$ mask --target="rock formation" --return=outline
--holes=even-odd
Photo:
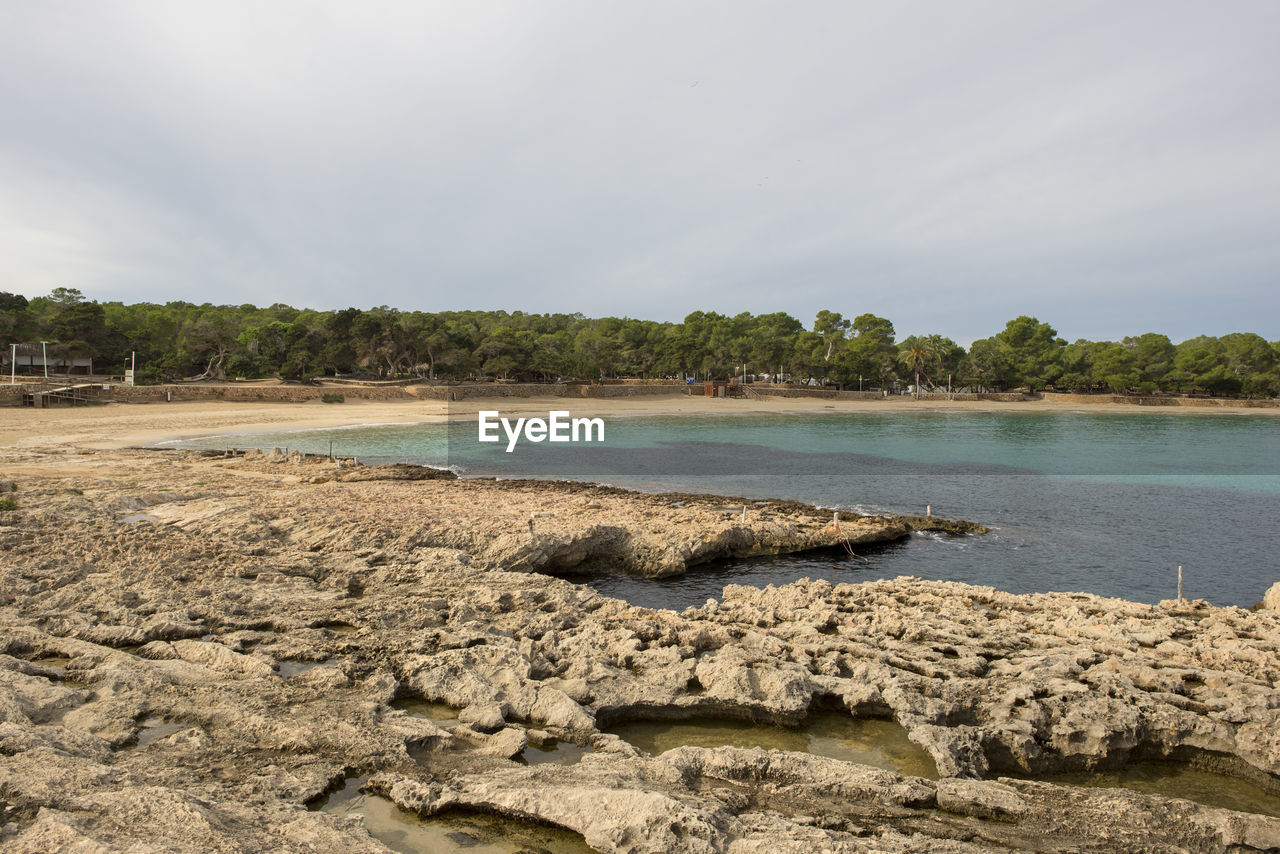
[[[1275,611],[1280,611],[1280,582],[1277,582],[1268,589],[1261,604],[1264,609]]]
[[[1103,769],[1154,758],[1185,760],[1280,792],[1280,614],[1178,601],[1151,606],[1081,594],[1013,595],[977,586],[903,578],[852,585],[805,580],[780,588],[727,587],[721,600],[679,613],[638,608],[544,573],[607,566],[656,576],[683,570],[713,556],[827,543],[829,516],[802,505],[761,501],[727,513],[724,498],[648,496],[580,485],[404,479],[321,479],[332,464],[145,452],[53,455],[24,450],[2,460],[24,501],[0,518],[0,843],[5,850],[384,850],[359,824],[306,807],[349,777],[368,776],[368,789],[425,816],[466,808],[567,827],[602,852],[1095,850],[1236,851],[1280,847],[1280,819],[1116,789],[1075,788],[1031,779],[1063,771]],[[609,731],[624,720],[719,717],[799,727],[818,709],[896,720],[933,759],[942,779],[931,780],[808,754],[753,749],[685,747],[648,757]],[[512,757],[555,739],[588,750],[575,764],[522,765]],[[455,721],[432,721],[397,708],[406,699],[438,701],[459,709]],[[904,521],[841,521],[849,538],[898,536]]]

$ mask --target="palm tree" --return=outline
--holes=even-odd
[[[915,398],[919,400],[920,388],[920,378],[921,370],[929,359],[929,354],[923,346],[911,346],[904,351],[900,357],[901,361],[913,370],[915,377]]]

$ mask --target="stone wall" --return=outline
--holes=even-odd
[[[1047,402],[1086,404],[1115,403],[1151,406],[1205,408],[1280,408],[1280,400],[1272,399],[1242,399],[1156,396],[1101,394],[1077,394],[1044,392],[1039,397]]]
[[[116,384],[100,396],[114,402],[135,403],[200,400],[224,400],[234,402],[305,402],[319,399],[326,394],[338,394],[353,400],[452,400],[502,398],[576,398],[605,399],[669,395],[703,395],[703,385],[652,381],[630,381],[601,384],[575,383],[479,383],[455,385],[325,385],[321,386],[236,384],[214,385],[181,384],[132,387]],[[1091,405],[1113,403],[1169,407],[1222,408],[1280,408],[1280,400],[1263,400],[1091,394],[1045,393],[1033,397],[1020,392],[966,394],[922,393],[920,400],[939,401],[989,401],[1012,402],[1039,399],[1048,402]],[[832,388],[784,386],[757,383],[746,386],[765,397],[847,400],[882,400],[881,391],[838,391]],[[23,384],[0,384],[0,406],[20,405]]]
[[[1025,393],[1019,392],[989,393],[954,393],[938,392],[936,393],[923,393],[919,396],[919,400],[938,401],[985,401],[1008,402],[1022,402],[1029,399]]]
[[[422,399],[449,400],[540,397],[610,399],[645,396],[688,395],[688,386],[683,384],[612,384],[606,385],[565,383],[544,384],[536,383],[485,383],[448,386],[419,386],[409,389],[410,393]],[[701,386],[696,386],[696,393],[701,394]]]
[[[818,387],[802,388],[751,384],[747,386],[762,396],[767,397],[800,398],[813,398],[836,399],[839,393],[835,389]],[[877,391],[874,396],[880,396]]]
[[[830,388],[812,387],[773,386],[766,384],[753,384],[749,387],[764,396],[794,398],[818,398],[838,400],[882,400],[886,398],[882,391],[859,391],[847,390],[839,391]],[[949,394],[943,393],[922,393],[918,399],[932,401],[975,401],[979,400],[1009,402],[1018,402],[1026,400],[1027,396],[1021,392],[1001,393],[955,393]],[[914,396],[890,394],[887,399],[894,399]]]
[[[413,398],[401,387],[349,387],[233,385],[178,385],[135,386],[113,386],[108,396],[111,401],[127,403],[204,400],[224,400],[232,402],[303,402],[320,399],[324,394],[336,394],[348,399],[377,400],[405,400]]]

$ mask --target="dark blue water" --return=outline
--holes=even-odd
[[[921,514],[929,504],[936,515],[977,521],[994,529],[981,538],[917,535],[902,543],[863,550],[857,556],[813,555],[757,559],[697,568],[681,578],[658,581],[608,577],[590,580],[598,590],[639,604],[679,609],[718,596],[724,584],[782,584],[806,576],[834,581],[858,581],[906,575],[990,585],[1011,592],[1084,591],[1149,603],[1175,596],[1178,565],[1184,566],[1184,595],[1217,603],[1251,606],[1280,575],[1276,538],[1280,515],[1280,419],[1270,416],[1149,416],[935,412],[766,416],[608,418],[604,446],[520,443],[510,455],[500,446],[477,444],[475,424],[401,426],[216,437],[184,443],[185,447],[288,447],[326,453],[331,438],[337,451],[366,458],[447,462],[464,473],[591,480],[653,491],[695,491],[747,497],[789,498],[853,510]]]

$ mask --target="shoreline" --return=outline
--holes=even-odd
[[[761,839],[799,850],[919,851],[979,837],[985,850],[1026,850],[1029,838],[1087,850],[1104,837],[1112,851],[1266,849],[1280,844],[1280,744],[1274,694],[1280,584],[1257,612],[1190,599],[1147,604],[1081,593],[1010,594],[991,587],[904,577],[849,583],[803,579],[780,587],[726,586],[718,599],[677,612],[639,607],[567,581],[562,574],[597,560],[630,562],[632,571],[658,575],[706,554],[823,536],[827,516],[801,504],[755,504],[740,518],[715,506],[599,487],[403,477],[401,469],[259,455],[234,458],[191,451],[9,449],[3,451],[16,505],[0,517],[0,697],[7,711],[3,847],[53,851],[84,840],[110,850],[155,847],[370,850],[365,828],[307,807],[357,777],[368,793],[426,817],[457,807],[567,827],[597,851],[702,854]],[[623,721],[733,721],[803,728],[818,711],[890,722],[931,760],[926,776],[803,752],[686,744],[661,753],[638,750],[610,729]],[[1252,787],[1238,806],[1054,783],[1052,775],[1113,769],[1164,758]],[[556,744],[573,745],[580,759],[534,763],[529,757]],[[447,720],[406,713],[402,700],[448,705]],[[891,534],[887,521],[866,520],[867,541]]]
[[[531,397],[472,398],[462,401],[404,400],[386,401],[352,400],[343,403],[186,401],[166,403],[111,403],[103,406],[40,409],[0,407],[0,429],[6,446],[19,448],[66,447],[105,450],[224,434],[433,423],[459,417],[473,417],[480,408],[492,408],[515,415],[543,413],[556,408],[568,409],[576,415],[626,417],[630,416],[751,415],[912,413],[949,414],[984,413],[1262,417],[1280,417],[1280,408],[1149,406],[1108,402],[1093,403],[1050,401],[918,401],[906,396],[884,400],[813,400],[800,403],[798,398],[736,399],[681,395],[610,399]]]

